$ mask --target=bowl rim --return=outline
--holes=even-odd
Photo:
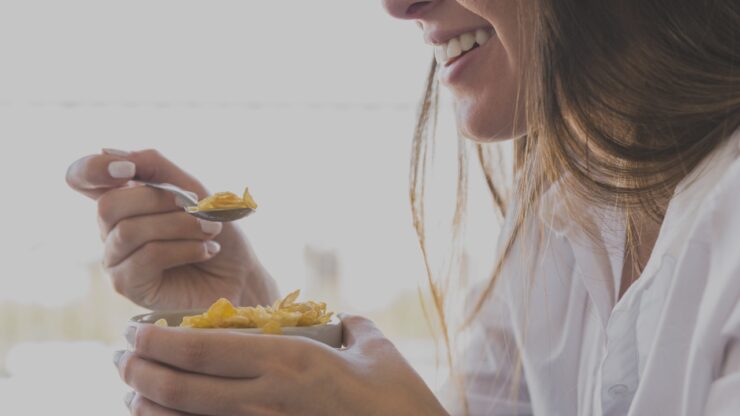
[[[295,336],[308,338],[326,345],[332,348],[339,349],[343,348],[343,335],[344,330],[342,321],[340,317],[335,313],[327,324],[320,324],[308,326],[287,326],[281,327],[282,331],[282,336]],[[154,311],[136,315],[130,318],[128,326],[153,325],[156,320],[160,319],[159,314],[173,315],[178,314],[182,315],[186,314],[201,313],[207,309],[190,309],[184,310]],[[270,336],[270,334],[264,334],[261,328],[198,328],[182,327],[176,325],[167,327],[176,329],[179,331],[196,331],[202,333],[232,333],[251,334],[265,336]],[[148,322],[144,322],[145,318]]]
[[[164,316],[158,317],[161,313],[171,316],[176,316],[197,315],[206,312],[209,308],[199,308],[197,309],[189,309],[171,310],[153,311],[135,315],[129,318],[129,323],[146,325],[147,324],[153,324],[159,319],[165,318]],[[283,330],[298,331],[309,328],[317,328],[333,326],[341,326],[342,322],[337,313],[334,313],[326,324],[318,324],[307,326],[281,326]],[[261,331],[261,328],[238,327],[220,328],[202,328],[182,327],[176,325],[167,327],[174,328],[200,330],[224,330],[235,331],[246,330]]]

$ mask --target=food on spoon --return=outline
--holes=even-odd
[[[327,311],[326,303],[312,301],[296,302],[301,290],[296,290],[281,300],[276,301],[272,306],[235,307],[225,298],[218,299],[204,314],[183,317],[180,327],[195,328],[260,328],[263,333],[274,334],[282,334],[282,327],[309,326],[327,324],[334,313]]]
[[[187,208],[188,212],[208,211],[212,211],[230,209],[241,209],[246,208],[256,210],[257,205],[252,197],[249,193],[248,188],[246,188],[242,197],[230,192],[219,192],[211,196],[205,198],[198,202],[198,206],[189,207]]]

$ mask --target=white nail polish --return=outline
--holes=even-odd
[[[215,222],[198,219],[201,229],[205,234],[211,235],[215,235],[221,232],[223,225],[219,222]]]
[[[111,177],[118,179],[128,179],[133,178],[136,172],[136,166],[133,162],[125,161],[113,161],[108,166],[108,170]]]
[[[213,255],[217,254],[220,250],[221,248],[220,244],[214,241],[208,241],[205,243],[206,249],[209,255]]]
[[[108,155],[122,157],[126,157],[130,156],[131,153],[127,151],[109,148],[105,148],[101,150],[103,153]]]

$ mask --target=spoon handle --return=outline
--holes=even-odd
[[[173,194],[179,199],[183,202],[185,207],[198,205],[198,200],[192,196],[192,194],[174,185],[170,184],[162,184],[142,181],[141,183],[149,187],[162,190],[169,192]]]

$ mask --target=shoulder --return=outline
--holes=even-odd
[[[697,180],[686,189],[685,202],[680,208],[689,207],[693,204],[697,206],[696,210],[687,209],[677,214],[685,221],[694,223],[691,230],[680,238],[686,239],[686,250],[679,259],[686,266],[700,274],[688,277],[694,280],[704,278],[706,282],[704,302],[716,312],[722,311],[723,315],[736,305],[740,296],[740,135],[737,131],[730,139],[721,146],[708,161],[706,169]],[[689,252],[693,248],[695,253]]]
[[[728,161],[719,174],[716,182],[708,186],[707,194],[702,204],[701,214],[705,218],[709,233],[709,245],[715,249],[722,248],[733,250],[736,254],[740,254],[740,134],[736,133],[723,149],[727,154]]]
[[[737,150],[731,148],[727,150],[735,150],[735,157],[729,164],[720,179],[710,193],[708,200],[708,209],[724,213],[734,213],[736,217],[740,217],[740,146],[739,144]],[[740,140],[735,141],[740,144]]]
[[[715,249],[723,247],[729,249],[734,246],[736,252],[740,244],[740,129],[739,129],[709,155],[678,186],[669,210],[673,210],[675,215],[684,221],[694,223],[690,236]],[[723,237],[731,238],[731,241],[725,241]]]
[[[671,290],[672,296],[680,296],[682,301],[677,301],[681,308],[690,308],[692,303],[697,303],[696,324],[696,333],[702,341],[726,339],[730,336],[740,337],[740,308],[738,304],[740,297],[740,134],[736,132],[705,159],[683,184],[683,189],[677,191],[664,220],[664,226],[672,228],[665,233],[671,237],[665,245],[671,247],[667,252],[672,259]]]

